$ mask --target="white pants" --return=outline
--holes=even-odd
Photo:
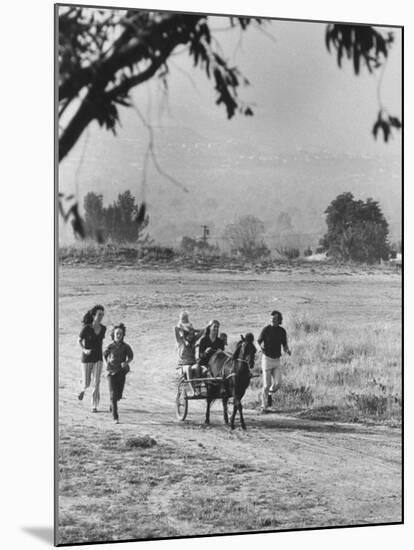
[[[263,354],[262,357],[263,388],[262,399],[262,405],[265,409],[268,405],[268,399],[269,391],[274,392],[280,387],[282,379],[280,360],[280,358],[269,358]]]
[[[82,391],[84,391],[92,384],[93,389],[92,394],[92,407],[97,408],[100,400],[100,382],[103,364],[101,360],[93,363],[81,363],[81,369]]]
[[[192,367],[195,365],[188,364],[186,365],[182,365],[182,369],[184,374],[185,374],[187,380],[190,380],[192,376]]]

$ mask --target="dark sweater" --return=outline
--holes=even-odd
[[[83,341],[83,347],[88,350],[92,350],[90,354],[86,354],[82,351],[81,362],[84,363],[94,363],[102,360],[102,346],[103,340],[105,336],[106,331],[106,327],[102,324],[99,334],[96,334],[94,328],[90,325],[85,325],[82,329],[79,336],[80,340]]]
[[[270,358],[277,358],[281,357],[281,348],[287,346],[287,337],[285,329],[280,326],[267,325],[262,331],[257,341],[260,346],[263,342],[263,351],[266,356]]]
[[[218,337],[213,341],[211,340],[209,336],[205,336],[200,340],[199,349],[199,357],[202,358],[206,355],[205,354],[206,349],[211,348],[216,351],[219,350],[224,350],[224,342]]]
[[[127,360],[133,360],[133,353],[131,348],[126,342],[120,341],[122,342],[111,342],[105,350],[103,354],[107,362],[107,368],[108,374],[113,375],[122,370],[122,363]]]

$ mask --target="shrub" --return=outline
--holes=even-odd
[[[324,328],[318,320],[311,319],[308,317],[304,316],[302,317],[298,317],[294,318],[292,323],[295,331],[299,332],[303,332],[307,334],[319,332]]]
[[[354,392],[350,392],[347,397],[349,402],[364,414],[375,416],[385,416],[387,412],[390,416],[392,413],[394,408],[400,409],[402,405],[401,397],[397,394],[380,395],[380,394],[372,392],[364,393]]]
[[[173,248],[154,245],[156,246],[143,247],[140,251],[139,257],[142,258],[146,261],[169,261],[173,259],[175,255]]]
[[[125,446],[128,448],[150,448],[156,445],[157,445],[157,441],[148,435],[143,435],[145,436],[140,436],[128,438],[125,442]]]
[[[280,250],[280,253],[288,259],[290,260],[298,258],[300,256],[300,252],[298,248],[290,247],[285,247]]]

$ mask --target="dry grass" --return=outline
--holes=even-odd
[[[114,269],[74,268],[60,268],[59,402],[60,406],[59,469],[59,543],[91,542],[299,528],[398,521],[400,517],[400,430],[309,421],[309,419],[391,421],[397,425],[401,413],[400,280],[398,275],[351,272],[351,267],[336,269],[323,266],[281,270],[270,274],[242,273],[196,273],[192,271],[119,269],[115,260]],[[197,327],[217,315],[232,342],[248,329],[257,334],[267,320],[266,313],[275,307],[283,312],[293,354],[284,359],[285,382],[275,402],[275,409],[289,414],[261,416],[246,410],[247,433],[238,429],[230,433],[223,425],[220,402],[213,407],[211,428],[204,427],[204,403],[192,402],[186,422],[174,420],[175,354],[172,327],[182,307],[188,308]],[[105,303],[107,326],[122,319],[128,327],[128,340],[138,354],[126,387],[126,400],[120,403],[121,424],[115,428],[108,411],[95,415],[88,413],[88,402],[77,400],[78,376],[78,350],[74,345],[82,313],[94,303]],[[257,406],[262,379],[254,378],[244,400],[245,408]],[[102,380],[102,404],[107,403],[107,390]]]
[[[177,536],[273,530],[290,526],[313,525],[321,500],[303,488],[293,493],[290,489],[274,491],[274,462],[257,465],[239,460],[223,461],[222,457],[203,448],[188,450],[177,442],[160,440],[150,447],[130,445],[130,439],[125,434],[91,429],[86,433],[80,426],[66,429],[60,441],[59,464],[59,544],[173,537]],[[139,434],[137,441],[150,440],[149,436]],[[289,472],[279,470],[279,477],[290,476]],[[258,477],[262,482],[259,490]]]
[[[351,327],[341,327],[304,316],[293,318],[287,326],[293,353],[292,357],[283,359],[285,375],[288,375],[289,383],[284,382],[276,397],[275,406],[281,410],[289,410],[311,406],[309,414],[315,416],[315,412],[319,409],[323,417],[347,420],[360,420],[369,419],[400,421],[401,417],[401,336],[399,327],[394,323],[382,323],[365,331]],[[261,378],[255,378],[252,384],[252,392],[261,387]]]
[[[269,497],[240,503],[236,495],[252,475],[259,473],[249,465],[241,462],[224,464],[220,457],[209,454],[203,448],[198,452],[189,452],[171,443],[157,443],[147,435],[128,438],[117,432],[103,433],[97,430],[90,431],[86,437],[84,431],[77,427],[65,430],[65,435],[61,438],[59,458],[60,472],[60,489],[59,544],[134,539],[147,539],[182,535],[182,529],[186,524],[197,526],[197,534],[216,532],[238,532],[241,524],[245,530],[274,529],[278,524],[275,515],[269,511],[269,499],[274,500],[269,487]],[[139,443],[131,446],[132,439]]]

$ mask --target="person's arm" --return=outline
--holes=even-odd
[[[124,361],[121,362],[121,367],[126,373],[130,372],[129,362],[133,360],[133,354],[132,349],[128,344],[124,343],[124,347],[125,357]]]
[[[103,362],[105,366],[108,371],[110,370],[108,363],[108,356],[110,352],[110,345],[108,345],[108,347],[104,350],[102,355],[103,357]]]
[[[286,332],[284,329],[283,335],[283,339],[282,343],[285,354],[286,353],[289,355],[291,355],[291,351],[288,345],[287,336]]]
[[[81,331],[78,341],[81,347],[84,354],[89,356],[92,350],[87,348],[86,348],[85,329],[87,327],[84,327]]]
[[[205,338],[202,338],[199,345],[199,356],[200,358],[204,357],[205,352],[208,346]]]
[[[266,329],[264,328],[263,328],[257,340],[258,345],[262,352],[264,351],[263,343],[264,339],[264,334]]]
[[[133,352],[131,347],[127,344],[125,344],[126,347],[125,352],[126,356],[125,360],[122,364],[123,367],[126,366],[130,365],[129,364],[133,359]]]
[[[184,333],[180,328],[176,326],[175,329],[175,335],[177,344],[181,345],[184,344],[185,344]]]

